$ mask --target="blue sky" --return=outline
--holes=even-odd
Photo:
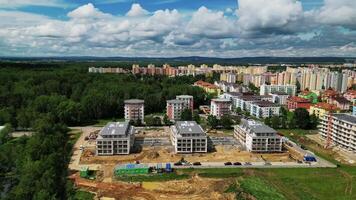
[[[82,55],[101,56],[158,56],[163,57],[196,55],[197,56],[235,57],[254,56],[356,56],[356,0],[201,0],[0,0],[0,52],[0,56],[78,56]]]

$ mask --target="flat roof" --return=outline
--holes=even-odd
[[[356,116],[355,116],[348,114],[344,113],[341,113],[337,114],[333,114],[333,116],[340,120],[346,121],[352,123],[352,124],[356,124]]]
[[[167,103],[177,104],[182,103],[182,104],[185,103],[183,100],[174,99],[172,100],[167,100]]]
[[[268,101],[256,101],[251,104],[257,105],[261,107],[279,107],[279,105]]]
[[[221,98],[223,99],[213,99],[210,101],[219,102],[226,102],[227,103],[232,101],[229,99],[225,99]]]
[[[109,122],[100,132],[99,134],[102,135],[127,135],[128,133],[127,134],[130,125],[129,124],[128,122]]]
[[[193,98],[193,96],[191,95],[180,95],[176,96],[176,98]]]
[[[260,122],[259,122],[252,120],[242,120],[242,127],[244,127],[250,130],[254,133],[273,133],[277,134],[277,131],[270,127]]]
[[[178,134],[187,134],[196,133],[204,135],[206,134],[201,127],[201,126],[194,121],[178,121],[175,123],[176,129],[177,127]]]
[[[129,103],[136,104],[141,104],[142,103],[143,105],[144,101],[145,100],[137,99],[128,99],[130,100],[125,100],[124,103],[127,104],[131,104]]]

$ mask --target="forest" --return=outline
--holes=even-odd
[[[11,200],[24,199],[35,200],[62,199],[75,199],[75,190],[72,185],[67,179],[68,174],[67,167],[72,149],[68,136],[69,126],[75,126],[91,124],[100,119],[123,119],[124,99],[139,98],[145,100],[145,114],[164,112],[167,99],[174,99],[176,95],[185,94],[193,95],[196,107],[207,102],[211,97],[205,95],[202,89],[191,86],[198,79],[206,80],[205,77],[178,77],[173,79],[166,77],[155,77],[112,74],[87,74],[88,63],[66,63],[0,63],[0,125],[7,125],[0,133],[0,199]],[[10,131],[15,130],[32,130],[35,134],[30,137],[10,138]]]

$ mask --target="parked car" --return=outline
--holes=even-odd
[[[237,162],[233,163],[233,165],[237,166],[242,165],[240,162]]]
[[[265,162],[264,166],[265,165],[266,166],[270,166],[273,165],[269,162]]]
[[[184,165],[180,162],[177,162],[173,164],[176,166],[180,166]]]
[[[232,165],[232,163],[230,162],[225,162],[224,165],[227,166]]]
[[[193,165],[196,166],[201,166],[201,163],[199,162],[194,162]]]

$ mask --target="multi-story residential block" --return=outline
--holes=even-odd
[[[217,118],[221,118],[222,116],[230,114],[232,108],[232,104],[230,100],[228,99],[212,99],[211,102],[210,114],[217,117]]]
[[[320,96],[321,96],[321,100],[323,101],[327,101],[328,99],[333,98],[340,96],[340,93],[337,91],[333,89],[329,89],[325,90],[324,92],[322,92]]]
[[[334,112],[339,112],[339,109],[334,105],[322,102],[315,104],[311,106],[310,107],[309,111],[310,115],[314,114],[316,116],[320,118],[321,117],[324,115]]]
[[[100,131],[96,140],[96,154],[99,155],[108,155],[125,154],[129,154],[134,142],[134,135],[135,131],[133,126],[130,126],[128,122],[110,122]]]
[[[248,151],[253,152],[282,152],[282,137],[277,134],[277,131],[271,128],[266,125],[256,121],[252,120],[247,120],[243,119],[240,125],[236,125],[234,128],[234,136]]]
[[[169,119],[173,121],[180,120],[181,116],[181,115],[183,111],[186,107],[185,106],[185,102],[183,100],[179,100],[175,99],[176,100],[168,100],[167,103],[166,109],[166,113]]]
[[[326,140],[328,144],[329,141],[332,145],[335,145],[347,150],[351,151],[356,152],[356,117],[349,114],[340,113],[336,114],[325,115],[320,118],[320,122],[318,126],[320,136]]]
[[[185,107],[193,111],[194,109],[194,100],[193,96],[189,95],[180,95],[175,97],[177,98],[175,99],[184,101]]]
[[[308,110],[309,110],[309,109],[312,104],[310,100],[295,96],[294,96],[287,98],[287,108],[292,111],[298,108],[304,108]]]
[[[282,92],[286,93],[291,96],[295,96],[296,94],[296,85],[270,85],[262,84],[260,88],[260,95],[267,95],[276,92]]]
[[[228,72],[230,73],[224,73],[220,74],[220,81],[224,81],[230,83],[236,83],[236,74],[232,73]]]
[[[356,99],[356,90],[348,90],[344,95],[345,98],[349,101],[354,101],[352,100]]]
[[[250,104],[250,115],[255,117],[258,118],[266,118],[274,116],[279,116],[280,114],[280,105],[267,101],[255,101]]]
[[[125,120],[128,122],[132,120],[133,121],[138,122],[138,121],[143,124],[144,122],[144,100],[134,99],[129,99],[131,100],[126,100],[124,101],[125,105],[124,109],[125,113]]]
[[[213,84],[206,82],[202,81],[198,81],[194,83],[194,86],[197,86],[201,88],[206,92],[212,94],[220,95],[220,91],[221,91],[219,87]]]
[[[171,126],[171,140],[174,147],[176,153],[206,153],[207,151],[207,136],[206,134],[200,125],[199,125],[194,121],[178,121],[174,124],[176,125]]]
[[[287,100],[289,96],[287,93],[283,92],[275,92],[271,93],[272,98],[272,102],[280,105],[287,105]]]
[[[347,111],[350,110],[351,102],[346,99],[345,97],[339,96],[340,97],[329,98],[327,102],[331,104],[336,105],[336,106],[338,109]]]

